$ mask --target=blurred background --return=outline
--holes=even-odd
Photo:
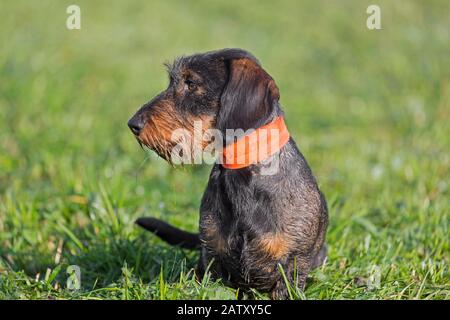
[[[450,52],[449,48],[450,6],[449,1],[205,1],[38,1],[1,1],[0,46],[0,298],[94,297],[123,298],[232,298],[235,292],[216,284],[200,287],[182,277],[195,263],[196,255],[171,248],[133,226],[134,218],[144,215],[156,216],[189,230],[197,230],[199,204],[210,170],[209,166],[173,168],[154,155],[141,150],[126,126],[127,119],[144,103],[168,86],[168,78],[162,64],[180,55],[238,46],[252,52],[277,82],[289,129],[311,166],[328,201],[331,221],[328,237],[330,252],[328,265],[314,274],[305,296],[314,298],[448,298],[448,243],[450,160]],[[65,267],[70,264],[80,265],[83,275],[82,291],[70,292],[64,288]],[[372,3],[381,7],[381,31],[366,28],[367,8]],[[81,30],[68,30],[66,7],[76,3],[81,9]],[[372,290],[367,283],[374,266],[380,271],[381,284]]]

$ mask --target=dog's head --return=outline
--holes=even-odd
[[[257,59],[246,51],[239,49],[225,49],[176,59],[173,64],[167,65],[170,81],[167,89],[142,106],[129,121],[128,125],[139,142],[153,150],[166,160],[170,161],[170,153],[173,147],[180,143],[172,134],[177,130],[182,129],[194,135],[198,127],[193,124],[197,121],[201,123],[201,130],[217,129],[224,133],[226,129],[241,129],[245,131],[252,128],[257,128],[269,122],[279,114],[279,91],[273,79],[260,65]],[[204,147],[208,141],[204,141],[200,147]]]

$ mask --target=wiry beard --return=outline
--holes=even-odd
[[[141,147],[144,148],[144,146],[153,151],[160,157],[173,166],[175,161],[178,164],[184,164],[179,162],[179,157],[191,162],[192,164],[194,155],[198,153],[197,148],[195,154],[193,148],[198,147],[193,145],[193,136],[203,137],[204,130],[211,128],[214,123],[214,118],[206,116],[190,117],[184,117],[176,112],[171,113],[167,112],[156,113],[149,118],[145,126],[137,140]],[[201,141],[202,145],[198,146],[202,151],[209,141]],[[187,134],[173,135],[177,130],[183,130]],[[200,128],[194,125],[195,121],[202,121]],[[181,145],[182,147],[182,156],[177,154]],[[187,159],[184,157],[192,157],[192,159]],[[172,151],[175,151],[174,155]]]
[[[148,128],[148,129],[144,131],[141,137],[137,139],[141,147],[142,148],[146,147],[148,149],[155,152],[158,156],[165,160],[170,164],[172,164],[170,153],[172,149],[172,144],[165,140],[163,140],[161,136],[155,133],[155,127],[150,123],[146,126],[153,127],[152,129]]]

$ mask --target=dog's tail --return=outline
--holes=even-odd
[[[143,217],[138,219],[137,219],[135,223],[148,231],[152,232],[166,242],[172,245],[178,246],[182,248],[189,249],[196,249],[200,248],[200,241],[199,234],[187,232],[172,226],[164,221],[155,218],[149,217]]]

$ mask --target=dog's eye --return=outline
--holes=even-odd
[[[194,91],[196,89],[197,85],[191,80],[185,80],[185,88],[190,91]]]

